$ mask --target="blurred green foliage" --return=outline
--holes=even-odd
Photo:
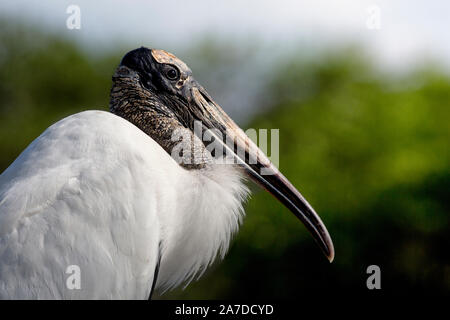
[[[306,293],[323,293],[366,292],[366,268],[373,264],[379,265],[382,273],[382,287],[384,292],[407,295],[414,291],[437,294],[450,292],[449,222],[450,158],[449,146],[450,132],[450,78],[431,65],[420,67],[405,76],[382,72],[373,67],[360,51],[352,49],[326,53],[311,59],[286,61],[284,66],[277,66],[268,90],[273,97],[273,105],[268,111],[256,117],[249,126],[256,128],[280,128],[280,169],[305,196],[324,220],[334,241],[336,252],[335,261],[330,266],[300,222],[264,191],[257,191],[247,205],[247,218],[228,256],[215,270],[187,290],[178,292],[172,297],[195,298],[268,298],[295,298]]]
[[[449,225],[450,155],[448,146],[450,137],[450,78],[433,65],[422,66],[406,75],[380,71],[356,48],[329,51],[307,58],[294,55],[272,67],[271,78],[265,92],[268,108],[256,116],[246,127],[280,129],[280,169],[305,196],[324,220],[334,240],[336,252],[335,261],[330,265],[300,222],[268,194],[255,188],[247,207],[247,217],[224,262],[217,264],[199,281],[192,284],[184,291],[180,289],[166,294],[162,298],[295,298],[305,293],[315,294],[321,291],[341,292],[345,291],[366,292],[366,267],[373,264],[381,266],[383,291],[402,294],[417,290],[433,293],[450,293]],[[123,52],[108,53],[103,56],[89,56],[75,45],[57,37],[5,23],[0,23],[0,171],[4,170],[26,146],[50,125],[65,116],[85,109],[107,109],[111,75]],[[206,55],[213,52],[217,61],[226,60],[226,50],[205,50],[205,61],[212,61]],[[244,63],[252,54],[246,51],[232,59]],[[196,52],[200,65],[202,52]]]
[[[57,37],[44,34],[38,31],[1,21],[0,26],[0,146],[1,153],[0,162],[0,169],[4,170],[22,150],[51,124],[70,114],[87,109],[107,109],[109,101],[109,90],[112,73],[115,66],[120,60],[120,56],[88,57],[75,45]]]

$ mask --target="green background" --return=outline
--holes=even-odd
[[[264,93],[265,107],[246,123],[239,122],[243,128],[280,129],[280,169],[304,195],[323,219],[334,241],[336,253],[335,262],[329,264],[301,223],[270,195],[252,185],[253,194],[246,206],[247,216],[224,261],[213,266],[202,279],[190,285],[184,290],[179,289],[159,297],[188,299],[265,298],[293,299],[306,292],[366,292],[367,266],[374,264],[381,267],[383,291],[399,294],[409,294],[415,291],[448,294],[450,289],[449,226],[450,155],[449,150],[450,126],[450,76],[441,71],[439,64],[428,61],[405,73],[390,72],[377,67],[358,46],[349,45],[309,55],[306,47],[295,50],[286,58],[267,65],[269,78]],[[130,47],[94,55],[84,52],[80,46],[59,37],[2,21],[0,27],[0,171],[6,168],[32,140],[50,125],[67,115],[83,110],[108,108],[111,76],[121,57]],[[213,66],[227,64],[230,45],[204,39],[185,52],[181,59],[196,62],[194,74],[200,81]],[[233,55],[235,65],[244,64],[257,49],[239,44]]]

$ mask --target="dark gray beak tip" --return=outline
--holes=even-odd
[[[335,253],[334,246],[332,242],[331,241],[328,245],[328,252],[325,253],[326,256],[329,262],[332,263],[334,259],[335,255]]]

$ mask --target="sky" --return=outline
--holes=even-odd
[[[181,46],[187,46],[206,34],[215,37],[248,41],[258,40],[277,50],[285,50],[297,43],[304,43],[309,46],[355,42],[364,46],[377,61],[389,68],[407,68],[423,58],[433,58],[450,67],[450,43],[448,34],[450,29],[450,1],[418,1],[388,0],[382,1],[350,0],[332,1],[318,0],[296,1],[280,0],[276,1],[260,0],[239,1],[235,0],[219,1],[197,0],[188,1],[100,0],[93,1],[75,0],[41,0],[37,1],[11,0],[1,0],[0,5],[0,16],[6,16],[15,20],[23,21],[37,27],[59,33],[80,42],[90,50],[99,50],[112,47],[120,43],[125,43],[131,46],[143,45],[174,50]],[[81,12],[81,29],[67,30],[66,21],[69,16],[66,12],[69,5],[78,5]]]
[[[194,0],[189,1],[99,0],[94,1],[78,0],[1,0],[0,5],[0,16],[40,29],[61,35],[71,41],[77,42],[88,52],[99,53],[119,47],[125,52],[140,46],[164,49],[177,55],[189,65],[218,103],[234,118],[243,123],[255,113],[263,109],[265,81],[266,66],[291,53],[305,48],[304,53],[324,52],[328,46],[335,47],[356,44],[364,48],[381,70],[407,72],[425,61],[435,61],[450,73],[450,43],[448,34],[450,29],[450,1],[384,0],[373,1],[361,0],[300,0],[296,1],[284,0],[271,1],[267,0],[228,1]],[[242,45],[258,44],[258,48],[245,65],[210,64],[206,72],[195,72],[206,63],[196,65],[196,59],[183,51],[199,43],[205,36],[227,44]],[[66,13],[70,5],[76,5],[80,11],[80,29],[69,29],[66,24],[74,12]]]

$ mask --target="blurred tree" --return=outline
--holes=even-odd
[[[351,48],[320,55],[308,60],[293,58],[283,66],[277,66],[268,90],[271,94],[272,108],[251,121],[250,128],[280,128],[280,169],[299,189],[323,218],[335,242],[336,259],[330,266],[301,223],[264,191],[257,191],[247,205],[247,218],[225,261],[197,283],[190,285],[187,291],[178,290],[165,298],[283,298],[294,299],[304,294],[366,292],[367,266],[375,264],[381,267],[383,291],[395,294],[410,294],[414,289],[431,293],[450,293],[450,257],[448,253],[450,224],[448,199],[450,187],[449,119],[450,79],[427,65],[407,75],[384,74],[372,67],[361,52]]]
[[[49,35],[3,21],[0,25],[0,143],[2,154],[0,158],[0,170],[4,170],[21,151],[50,125],[65,116],[87,109],[108,109],[110,84],[113,71],[121,57],[102,56],[101,58],[89,57],[74,44],[55,36]]]
[[[352,47],[307,56],[294,54],[271,67],[263,97],[268,107],[252,120],[248,128],[280,128],[280,169],[299,189],[323,218],[335,242],[336,259],[330,266],[299,221],[270,196],[257,188],[247,207],[247,218],[226,259],[199,281],[190,285],[187,291],[179,290],[166,294],[162,298],[295,298],[304,293],[315,294],[320,291],[344,292],[366,292],[366,267],[373,264],[381,266],[382,290],[402,294],[415,290],[450,293],[449,223],[450,157],[448,143],[450,136],[449,124],[450,78],[429,64],[407,74],[401,75],[383,72],[372,66],[363,53]],[[74,44],[53,35],[49,35],[2,21],[0,30],[0,170],[4,170],[32,140],[50,125],[65,116],[86,109],[107,109],[111,75],[123,52],[96,57],[89,56]],[[231,58],[223,48],[215,48],[215,43],[208,41],[195,46],[196,65],[193,69],[199,79],[211,77],[211,68],[200,65],[223,60],[225,66],[244,64],[252,50],[234,46]],[[226,66],[218,76],[229,78]]]

